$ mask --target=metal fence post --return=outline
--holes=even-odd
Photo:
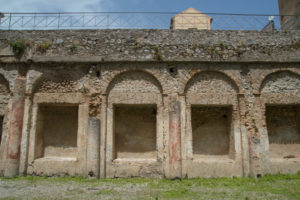
[[[109,15],[107,15],[107,30],[109,27]]]
[[[10,13],[9,20],[9,31],[11,27],[11,21],[12,13]]]
[[[58,25],[57,26],[59,30],[60,27],[60,12],[58,15]]]
[[[33,28],[35,31],[36,25],[36,13],[34,13],[33,19],[34,23]]]

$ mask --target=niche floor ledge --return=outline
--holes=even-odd
[[[39,158],[34,161],[40,162],[47,161],[75,161],[73,162],[77,161],[77,158],[75,157],[42,157],[44,158]]]
[[[153,163],[157,162],[157,159],[151,159],[135,158],[118,158],[113,161],[114,163],[131,162],[146,163]]]

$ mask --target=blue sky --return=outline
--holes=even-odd
[[[88,12],[97,11],[108,12],[119,11],[123,12],[134,11],[139,11],[144,12],[148,11],[177,12],[182,11],[190,7],[193,7],[205,13],[234,13],[257,14],[278,14],[278,0],[0,0],[0,11],[3,12]]]

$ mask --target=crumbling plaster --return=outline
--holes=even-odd
[[[0,49],[6,47],[5,41],[15,39],[22,36],[32,43],[21,58],[0,55],[0,73],[7,82],[8,91],[1,94],[0,114],[4,116],[2,140],[0,148],[0,174],[8,176],[14,172],[6,169],[10,166],[18,167],[18,174],[57,175],[66,174],[73,175],[105,177],[133,177],[178,178],[234,176],[258,176],[268,173],[295,173],[300,170],[300,158],[280,158],[274,159],[269,156],[269,143],[265,112],[267,105],[300,105],[300,82],[299,51],[294,44],[300,37],[299,32],[277,32],[271,33],[239,31],[158,31],[126,30],[92,31],[36,31],[12,32],[1,31]],[[154,157],[115,158],[114,105],[131,106],[156,105],[156,144]],[[42,105],[62,106],[71,105],[78,105],[78,120],[76,157],[36,157],[35,153],[38,146],[37,131],[39,125],[38,112]],[[231,107],[230,123],[228,127],[228,156],[208,155],[193,156],[192,106],[209,107]],[[20,79],[25,80],[21,136],[20,137],[20,154],[17,159],[8,161],[6,157],[9,143],[8,135],[13,134],[10,114],[15,108],[12,102],[16,102],[18,88],[14,88],[15,82]],[[35,50],[40,42],[49,42],[52,46],[44,54]],[[151,48],[156,44],[162,53],[163,60],[157,60]],[[68,45],[73,43],[77,45],[76,52],[68,52]],[[90,118],[99,119],[100,123],[88,123]],[[93,142],[94,138],[100,142]],[[143,45],[134,45],[139,42]]]

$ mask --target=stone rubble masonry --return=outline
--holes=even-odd
[[[104,178],[124,177],[175,178],[253,176],[257,177],[272,173],[297,173],[300,169],[300,110],[300,31],[268,32],[244,31],[172,30],[58,30],[56,31],[0,31],[0,115],[3,119],[0,149],[0,176],[31,175],[66,175]],[[9,42],[24,38],[26,42],[26,48],[23,55],[15,56],[10,47]],[[60,117],[54,117],[64,110],[71,110]]]
[[[157,53],[161,54],[161,60],[170,62],[179,61],[229,61],[238,62],[242,61],[255,62],[260,61],[264,62],[285,61],[289,62],[298,60],[297,51],[299,47],[298,43],[300,35],[299,31],[275,32],[268,33],[256,31],[218,31],[204,30],[200,31],[194,30],[66,30],[60,31],[1,31],[0,38],[1,42],[0,45],[2,57],[1,61],[8,62],[16,59],[8,55],[12,54],[7,47],[10,41],[13,41],[19,38],[25,38],[29,47],[27,53],[20,61],[37,62],[94,62],[113,61],[117,62],[126,61],[157,61],[158,58]],[[40,44],[49,44],[49,48],[44,52],[40,50]]]

